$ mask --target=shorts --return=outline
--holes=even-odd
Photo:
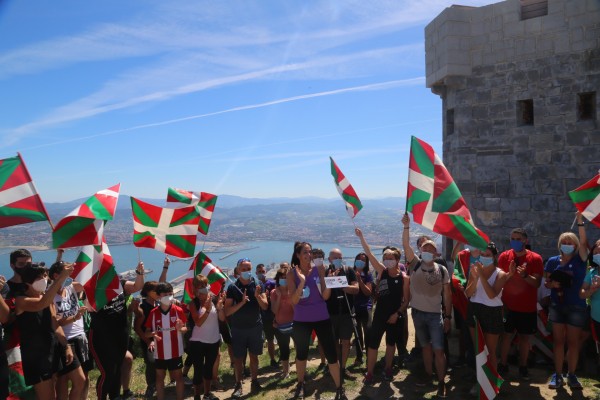
[[[330,315],[330,318],[335,338],[339,340],[350,340],[352,336],[353,330],[353,326],[352,319],[350,314],[336,314],[334,315]]]
[[[62,346],[55,342],[47,349],[43,344],[39,343],[29,345],[21,346],[22,367],[26,385],[31,386],[47,380],[52,379],[54,374],[62,368],[59,354],[63,351]]]
[[[67,374],[81,366],[84,372],[88,372],[93,368],[93,364],[89,352],[88,342],[86,337],[84,334],[74,337],[68,340],[68,343],[73,353],[74,358],[71,364],[67,365],[63,355],[62,359],[63,367],[58,374],[61,376]]]
[[[475,302],[469,302],[467,310],[467,317],[466,324],[470,327],[475,327],[475,321],[474,317],[476,317],[481,326],[483,332],[490,334],[500,334],[504,331],[503,312],[503,306],[489,306]]]
[[[398,317],[396,324],[389,324],[385,321],[381,320],[378,318],[373,318],[371,325],[367,332],[367,348],[374,349],[378,349],[384,333],[386,334],[386,346],[395,346],[398,342],[401,336],[404,321],[404,317]]]
[[[548,319],[554,323],[570,325],[579,328],[583,328],[588,322],[588,316],[586,306],[578,305],[558,305],[552,302],[549,307],[549,312]]]
[[[169,359],[155,359],[155,369],[158,370],[165,370],[172,371],[180,369],[184,368],[183,367],[183,363],[181,355],[180,357],[173,358]]]
[[[272,342],[274,339],[275,332],[275,328],[273,326],[273,320],[264,320],[263,318],[263,330],[265,338],[267,341]]]
[[[227,322],[225,321],[219,321],[219,331],[221,335],[223,342],[229,345],[231,344],[231,333],[230,328]]]
[[[255,325],[257,326],[246,328],[231,328],[231,332],[233,352],[234,357],[240,359],[245,357],[247,351],[254,355],[261,355],[263,352],[263,344],[264,340],[263,335],[263,328],[262,324]]]
[[[444,331],[442,313],[440,312],[433,313],[429,312],[423,312],[413,308],[412,311],[412,316],[415,329],[415,333],[422,346],[429,344],[431,344],[434,350],[444,350]]]
[[[537,312],[521,312],[504,309],[504,331],[507,333],[512,333],[516,330],[518,334],[525,335],[534,335],[537,331]]]

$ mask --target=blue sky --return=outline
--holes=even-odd
[[[428,142],[441,154],[441,99],[425,87],[424,26],[454,0],[330,1],[155,1],[143,0],[85,2],[72,0],[27,2],[12,0],[0,2],[0,110],[0,159],[21,153],[44,201],[65,201],[86,196],[120,182],[121,192],[139,197],[165,198],[168,186],[198,191],[254,197],[338,196],[328,169],[331,155],[362,198],[405,196],[410,135],[415,135]],[[462,0],[460,4],[478,6],[493,3],[488,0]]]

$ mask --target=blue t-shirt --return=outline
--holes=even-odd
[[[591,312],[591,316],[595,321],[600,323],[600,291],[595,291],[590,298]],[[584,279],[584,283],[592,285],[592,281],[594,276],[600,276],[597,268],[592,268],[586,275]]]
[[[544,271],[550,273],[560,270],[566,273],[572,277],[571,286],[560,290],[563,292],[562,301],[559,295],[560,289],[551,289],[551,303],[559,305],[575,305],[586,306],[585,300],[579,297],[579,292],[583,283],[587,270],[587,263],[581,259],[577,252],[566,265],[560,265],[560,256],[555,256],[548,259],[545,266]]]

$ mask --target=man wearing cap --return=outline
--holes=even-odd
[[[247,351],[250,356],[251,390],[258,391],[262,389],[257,379],[258,367],[258,357],[263,351],[263,327],[260,310],[266,310],[268,306],[266,295],[262,292],[261,287],[252,276],[252,262],[247,258],[242,258],[236,263],[239,277],[233,284],[228,287],[224,306],[225,314],[229,321],[231,331],[236,383],[232,397],[240,399],[243,394],[242,388],[243,364]]]
[[[540,255],[527,249],[528,237],[526,231],[521,228],[514,228],[510,234],[510,249],[500,254],[498,261],[498,267],[507,272],[512,264],[516,266],[516,272],[505,284],[502,295],[502,301],[505,307],[504,314],[505,322],[504,327],[505,333],[501,340],[501,358],[498,367],[498,372],[503,376],[508,373],[507,359],[511,344],[514,331],[519,334],[519,374],[521,379],[529,380],[527,363],[530,346],[530,337],[537,332],[537,294],[543,272],[543,261]]]
[[[402,218],[403,228],[402,242],[410,273],[410,285],[412,316],[416,334],[422,347],[422,355],[426,374],[425,379],[419,384],[424,385],[431,384],[432,366],[435,353],[435,367],[438,379],[438,397],[446,397],[445,373],[446,369],[446,357],[444,351],[444,333],[449,331],[452,311],[452,303],[450,285],[450,277],[447,268],[433,261],[438,253],[435,242],[428,240],[423,241],[420,248],[421,256],[415,254],[409,242],[410,218],[406,213]]]

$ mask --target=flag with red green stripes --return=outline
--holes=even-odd
[[[198,227],[198,231],[207,236],[218,196],[207,192],[201,192],[197,194],[191,191],[183,190],[184,189],[168,188],[167,202],[186,205],[192,205],[196,206],[200,215],[200,222]]]
[[[200,252],[194,259],[186,275],[183,298],[182,301],[187,304],[188,303],[195,298],[195,292],[193,286],[193,280],[196,275],[201,274],[208,279],[210,290],[214,295],[218,295],[226,281],[227,277],[217,266],[213,265],[211,260],[205,253]]]
[[[495,366],[488,359],[489,352],[485,343],[485,338],[479,322],[475,316],[475,347],[477,352],[476,357],[476,371],[477,381],[479,388],[479,400],[493,400],[499,392],[500,388],[504,381],[501,376],[497,373]]]
[[[0,228],[39,221],[49,220],[49,217],[31,178],[24,162],[19,153],[17,156],[0,160]]]
[[[74,281],[81,283],[83,286],[90,306],[95,310],[100,310],[115,297],[119,295],[122,291],[118,275],[115,268],[113,260],[108,247],[103,237],[101,245],[89,245],[82,248],[74,264],[74,269],[71,275]]]
[[[165,208],[156,206],[131,197],[131,201],[134,225],[133,240],[135,246],[151,248],[161,252],[181,258],[192,257],[195,251],[196,239],[200,217],[196,207],[192,206],[177,208]]]
[[[435,232],[463,243],[468,244],[480,249],[485,249],[489,240],[488,236],[474,225],[470,212],[455,182],[441,160],[429,144],[413,136],[411,140],[411,149],[409,163],[409,171],[407,195],[407,211],[413,213],[414,221]]]
[[[600,170],[599,173],[592,179],[576,189],[569,192],[569,195],[576,207],[582,214],[586,218],[592,223],[600,227]]]
[[[75,247],[89,245],[100,245],[102,240],[105,221],[112,220],[114,216],[118,200],[120,188],[120,183],[104,190],[99,191],[58,222],[53,231],[52,235],[54,248],[62,248]]]
[[[362,208],[362,205],[354,189],[339,168],[333,159],[330,156],[331,166],[331,173],[334,179],[334,182],[338,191],[345,203],[346,209],[351,218],[354,218]]]

